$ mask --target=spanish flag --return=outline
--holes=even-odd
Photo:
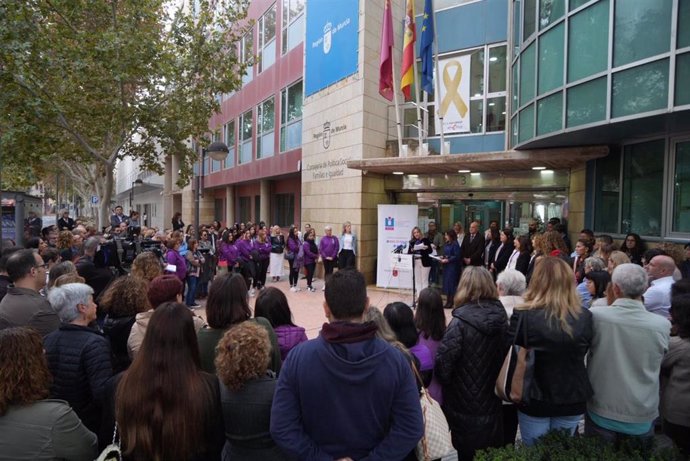
[[[414,4],[414,0],[407,0],[404,27],[404,34],[403,49],[401,89],[406,100],[410,99],[410,89],[414,82],[414,67],[415,53],[414,51],[416,38]]]

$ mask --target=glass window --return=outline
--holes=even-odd
[[[511,123],[511,147],[513,147],[518,144],[518,117],[517,115],[512,118]]]
[[[569,10],[572,11],[577,8],[592,0],[569,0]]]
[[[519,133],[518,138],[520,143],[521,143],[530,139],[534,136],[534,105],[530,105],[524,109],[520,112],[519,123]]]
[[[512,58],[516,57],[519,53],[521,40],[520,41],[521,23],[520,19],[521,17],[520,11],[521,7],[521,0],[515,0],[513,4],[513,38],[514,48]]]
[[[606,76],[598,79],[591,81],[572,87],[567,90],[567,103],[566,126],[571,127],[600,121],[606,119],[606,101],[607,81]]]
[[[536,14],[537,0],[524,0],[524,5],[523,32],[523,42],[531,36],[535,32],[536,20]]]
[[[503,97],[489,98],[487,100],[487,109],[486,132],[505,131],[506,111],[506,99],[504,95]]]
[[[626,116],[664,108],[668,103],[668,58],[626,70],[614,74],[612,80],[612,118]]]
[[[281,124],[280,147],[281,152],[291,150],[301,146],[302,142],[302,116],[303,94],[303,82],[299,81],[281,91]]]
[[[606,233],[618,233],[618,218],[620,199],[620,156],[618,152],[612,152],[607,156],[596,160],[595,173],[595,193],[594,216],[594,227],[597,232]]]
[[[678,17],[677,49],[690,46],[690,0],[679,0]]]
[[[470,72],[471,76],[470,83],[470,94],[471,98],[483,96],[484,90],[484,49],[475,50],[471,55]]]
[[[665,139],[653,141],[625,146],[624,153],[623,176],[624,180],[622,198],[621,233],[635,232],[641,235],[652,236],[661,236],[661,218],[663,186],[664,162],[658,160],[664,158],[665,146]]]
[[[616,67],[645,58],[669,51],[670,47],[672,0],[617,0],[615,5],[614,24],[613,65]]]
[[[221,170],[222,165],[222,161],[218,161],[213,159],[208,155],[208,160],[210,165],[207,171],[211,173],[216,172]],[[221,134],[219,130],[215,130],[212,137],[212,142],[217,142],[221,140]]]
[[[246,197],[239,197],[239,211],[238,215],[240,222],[247,222],[251,221],[251,197],[250,196]]]
[[[274,153],[274,139],[275,117],[275,100],[273,96],[257,106],[257,158],[264,158],[272,156]]]
[[[282,54],[286,53],[304,40],[304,12],[305,0],[283,0],[282,43],[281,50]]]
[[[674,173],[673,208],[673,232],[690,232],[690,141],[678,142],[675,146],[675,169]]]
[[[241,142],[239,163],[247,163],[252,161],[252,136],[253,114],[252,110],[250,110],[241,115],[240,120],[240,140]]]
[[[516,61],[512,68],[512,105],[511,109],[513,114],[517,113],[519,105],[518,101],[519,87],[518,82],[519,84],[518,71],[518,62]]]
[[[535,44],[533,43],[521,54],[520,75],[520,105],[523,105],[533,99],[535,95]]]
[[[564,35],[565,25],[562,23],[542,35],[539,40],[539,64],[538,90],[539,95],[563,85],[564,48]]]
[[[484,99],[470,100],[470,133],[479,133],[483,132],[483,111]]]
[[[235,160],[236,142],[235,125],[235,121],[233,120],[225,125],[224,129],[224,133],[225,142],[228,147],[229,151],[227,156],[224,162],[224,168],[230,168],[234,166]]]
[[[251,63],[247,68],[246,73],[243,77],[243,84],[245,84],[252,80],[253,76],[253,63],[254,59],[253,40],[254,29],[252,27],[243,37],[240,44],[240,57],[242,63]]]
[[[489,93],[502,92],[506,90],[506,46],[495,47],[489,48]]]
[[[274,197],[274,215],[273,224],[276,224],[282,227],[287,227],[293,223],[294,219],[295,198],[295,194],[289,193],[285,194],[276,194]]]
[[[564,16],[565,8],[565,0],[540,0],[539,5],[539,26],[540,30],[545,28],[552,24]]]
[[[276,57],[276,12],[277,8],[275,3],[259,20],[259,50],[261,57],[258,62],[259,66],[258,73],[263,71],[275,63]]]
[[[563,107],[563,96],[561,91],[548,97],[539,100],[537,104],[537,135],[540,135],[560,130],[562,129]]]
[[[572,82],[597,73],[606,70],[608,63],[609,0],[602,0],[576,14],[570,19],[569,26],[568,61],[568,82]]]
[[[688,104],[690,104],[690,52],[677,56],[676,61],[675,93],[675,105],[678,106]]]

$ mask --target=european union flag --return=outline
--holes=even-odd
[[[421,32],[420,48],[419,55],[421,59],[421,88],[428,93],[434,93],[433,76],[434,67],[433,56],[434,26],[433,19],[433,9],[432,0],[425,0],[425,4]]]

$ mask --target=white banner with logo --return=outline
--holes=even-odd
[[[397,265],[397,258],[389,256],[398,252],[407,253],[407,246],[411,237],[412,229],[417,226],[418,214],[418,205],[378,205],[378,253],[377,276],[377,287],[388,288],[401,288],[412,289],[412,272],[402,259]]]
[[[443,133],[450,133],[470,132],[470,101],[471,55],[465,55],[439,60],[438,64],[441,77],[439,81],[440,85],[440,95],[436,113],[436,127],[440,126],[439,116],[443,116]]]

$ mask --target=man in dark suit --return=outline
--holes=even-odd
[[[57,226],[60,231],[67,230],[72,231],[76,225],[75,220],[70,217],[68,210],[63,210],[62,215],[57,221]]]
[[[463,260],[465,266],[471,265],[476,266],[482,266],[483,264],[484,242],[485,244],[484,236],[479,231],[479,223],[475,221],[469,225],[469,233],[466,234],[464,238],[462,247],[464,256]]]

